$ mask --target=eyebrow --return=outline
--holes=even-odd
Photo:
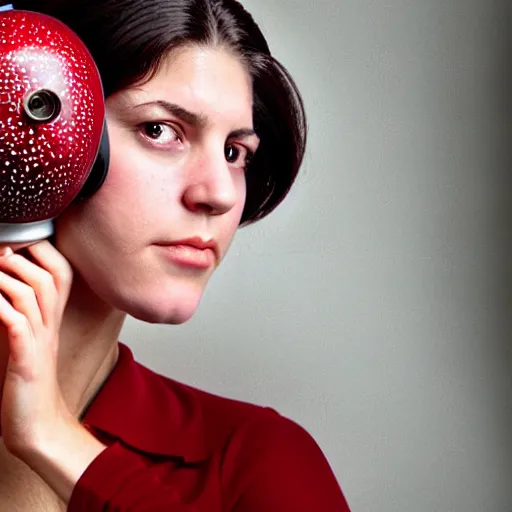
[[[197,128],[205,128],[208,123],[208,118],[203,115],[191,112],[176,104],[168,102],[164,100],[156,100],[158,101],[149,102],[135,106],[137,108],[151,106],[156,106],[162,108],[172,115],[182,120],[186,123]],[[257,136],[255,130],[251,128],[241,128],[231,132],[228,138],[239,138]]]

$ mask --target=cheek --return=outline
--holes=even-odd
[[[163,169],[161,163],[152,162],[137,146],[129,134],[113,128],[112,133],[110,166],[105,182],[95,195],[88,200],[87,217],[96,225],[96,235],[104,237],[103,241],[107,246],[114,242],[124,246],[142,243],[155,229],[158,222],[168,211],[172,192],[177,189],[176,185],[162,182]]]
[[[138,222],[154,222],[169,215],[169,209],[178,204],[183,178],[179,171],[179,165],[162,158],[155,158],[137,142],[129,130],[124,130],[115,125],[111,130],[111,156],[109,172],[104,184],[99,192],[113,202],[120,202],[126,210],[126,216],[134,221],[134,216],[138,216]]]
[[[230,211],[226,214],[222,220],[222,229],[218,231],[216,236],[222,247],[222,258],[223,260],[229,249],[239,227],[245,204],[246,194],[245,178],[244,177],[239,182],[235,182],[238,193],[238,201]]]
[[[146,196],[152,190],[145,185],[154,177],[151,172],[151,168],[138,152],[117,137],[115,133],[112,136],[110,161],[109,170],[105,182],[98,192],[100,196],[107,196],[112,200],[119,200],[129,202],[134,207],[142,202],[146,205],[151,203],[154,198]],[[144,190],[144,194],[141,194],[141,190]],[[136,201],[135,205],[132,201]]]
[[[239,225],[244,209],[247,196],[247,184],[245,174],[240,175],[240,181],[237,185],[238,194],[239,200],[236,206],[237,214],[236,212],[237,220],[237,226]]]

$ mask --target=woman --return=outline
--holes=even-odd
[[[151,323],[179,324],[191,318],[209,277],[222,260],[239,225],[254,222],[271,212],[286,195],[294,180],[303,157],[305,142],[305,122],[301,99],[290,76],[271,56],[264,38],[249,14],[234,0],[46,0],[16,2],[14,8],[36,10],[57,17],[74,29],[88,46],[99,67],[105,89],[111,157],[108,179],[93,197],[70,206],[56,222],[55,239],[21,247],[6,247],[0,259],[0,321],[3,325],[4,369],[1,416],[4,450],[0,458],[0,510],[143,511],[348,511],[344,497],[319,447],[303,429],[272,410],[217,397],[156,374],[135,362],[129,349],[117,340],[127,314]]]

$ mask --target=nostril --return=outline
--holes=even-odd
[[[201,203],[196,203],[194,204],[192,209],[197,212],[200,212],[204,213],[211,214],[214,212],[214,208],[211,204],[200,202]]]

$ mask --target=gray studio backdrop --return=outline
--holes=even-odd
[[[510,62],[512,49],[504,38],[510,26],[510,3],[487,0],[252,0],[245,2],[261,24],[278,58],[286,63],[303,91],[311,125],[309,149],[302,175],[286,203],[261,224],[240,231],[222,268],[210,283],[197,315],[185,326],[152,326],[129,320],[121,336],[143,363],[164,374],[222,395],[271,406],[305,426],[318,440],[342,485],[354,512],[512,512],[512,432],[511,295],[512,173],[504,136],[510,120]]]

